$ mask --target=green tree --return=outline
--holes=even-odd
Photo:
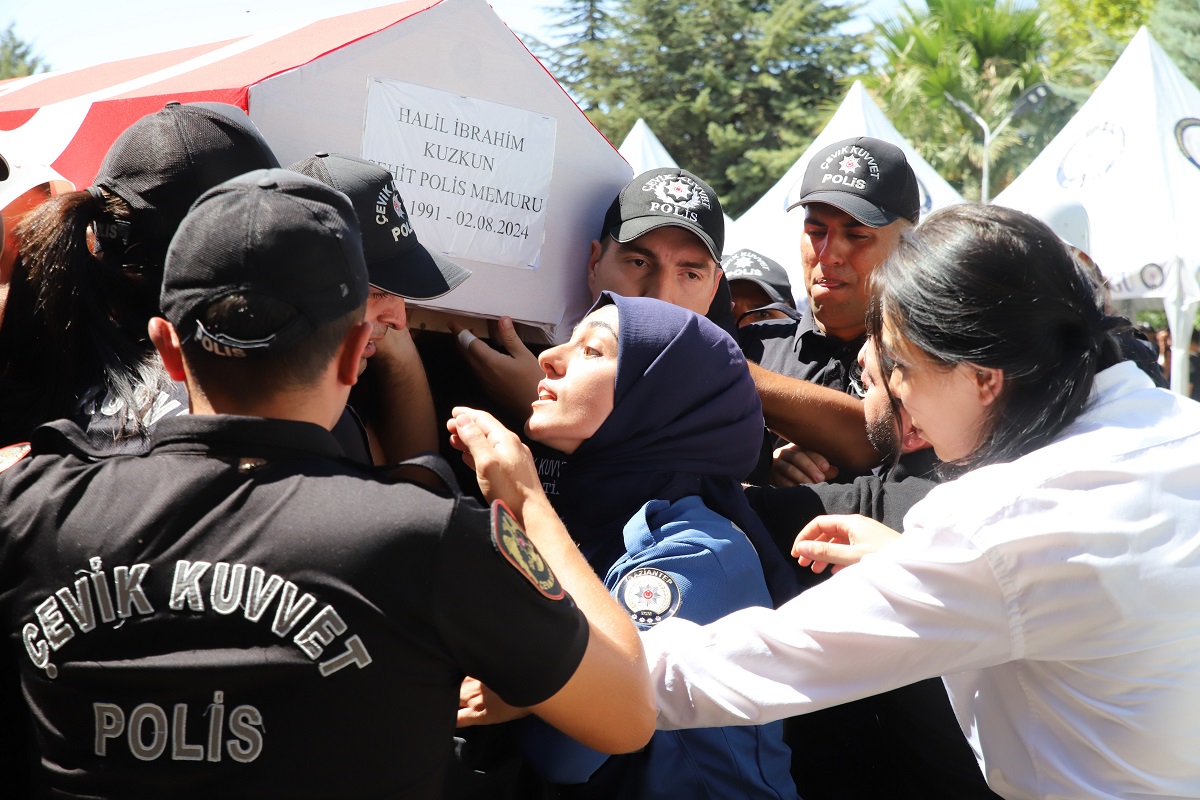
[[[1108,51],[1107,66],[1115,60],[1128,42],[1141,26],[1147,24],[1156,0],[1047,0],[1045,8],[1051,18],[1056,37],[1062,46],[1077,48],[1096,42]]]
[[[583,80],[589,71],[590,63],[588,53],[595,44],[609,37],[610,17],[606,7],[606,0],[564,0],[555,9],[547,9],[556,12],[554,27],[558,30],[561,41],[558,45],[549,45],[535,38],[532,41],[534,51],[561,83],[570,85]]]
[[[1194,0],[1158,0],[1158,4],[1151,16],[1150,27],[1152,34],[1174,62],[1195,85],[1200,86],[1200,5]]]
[[[968,198],[979,198],[984,137],[978,124],[946,99],[947,93],[969,106],[994,130],[1009,113],[1023,92],[1038,83],[1047,83],[1054,92],[1037,113],[1018,116],[992,139],[988,153],[990,169],[989,194],[993,197],[1041,151],[1095,84],[1098,46],[1094,41],[1072,48],[1057,41],[1049,14],[1012,0],[927,0],[927,8],[903,4],[897,17],[876,24],[876,42],[885,64],[863,80],[898,129],[906,135],[923,157]]]
[[[47,71],[49,67],[45,62],[42,57],[34,53],[33,46],[22,39],[15,33],[15,23],[11,23],[0,35],[0,79],[7,79],[17,77],[22,77],[41,72]]]
[[[736,217],[757,199],[800,156],[823,120],[822,104],[841,93],[840,83],[847,75],[865,69],[867,56],[864,38],[840,31],[854,8],[816,0],[614,0],[607,4],[607,20],[594,38],[573,41],[587,67],[586,72],[558,76],[609,140],[620,141],[639,117],[643,117],[678,163],[713,184],[727,213]]]

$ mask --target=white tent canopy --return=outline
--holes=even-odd
[[[644,120],[640,117],[634,125],[618,149],[618,151],[630,165],[635,175],[655,168],[675,168],[679,166]]]
[[[1090,254],[1108,278],[1114,300],[1152,300],[1164,303],[1173,341],[1172,388],[1181,392],[1187,380],[1188,344],[1200,296],[1196,273],[1200,265],[1200,89],[1190,83],[1143,27],[1139,30],[1102,83],[1052,142],[994,202],[1045,218],[1051,209],[1073,202],[1083,205],[1090,221]]]
[[[634,176],[653,169],[666,168],[679,168],[679,165],[665,148],[644,119],[639,118],[631,129],[618,149],[619,154],[631,165]],[[735,222],[724,213],[726,243],[729,241]],[[725,252],[732,252],[726,244]],[[700,175],[699,177],[707,181],[707,176]]]
[[[794,286],[803,286],[799,249],[803,213],[787,213],[787,207],[795,200],[788,197],[799,192],[799,185],[809,161],[817,151],[842,139],[865,135],[892,143],[903,150],[918,179],[921,192],[922,213],[964,200],[912,147],[890,122],[860,83],[856,81],[831,119],[805,152],[775,185],[738,219],[733,237],[727,237],[726,252],[748,247],[777,261],[785,267]]]

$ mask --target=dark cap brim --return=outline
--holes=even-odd
[[[823,192],[813,192],[804,196],[788,208],[788,212],[798,206],[819,203],[830,205],[840,209],[864,224],[876,228],[885,226],[903,218],[902,215],[887,211],[859,196],[848,192],[825,191]]]
[[[783,296],[777,288],[762,280],[754,277],[741,276],[728,279],[730,284],[740,281],[746,281],[754,283],[764,290],[768,296],[773,302],[794,305],[788,298]]]
[[[665,227],[679,227],[693,233],[700,238],[718,265],[721,261],[720,249],[699,224],[685,219],[678,219],[655,214],[656,215],[631,219],[611,229],[608,233],[617,241],[621,243],[627,243],[653,230]]]
[[[443,296],[458,286],[472,274],[470,270],[438,254],[431,252],[420,244],[404,253],[402,257],[383,259],[367,265],[370,284],[389,293],[398,295],[407,299],[428,300]]]

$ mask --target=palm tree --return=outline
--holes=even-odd
[[[988,156],[992,168],[991,187],[993,195],[1015,178],[1065,123],[1083,94],[1085,98],[1095,80],[1085,69],[1096,60],[1088,44],[1066,49],[1058,48],[1050,18],[1036,6],[1028,7],[1011,0],[927,0],[925,9],[904,3],[897,17],[876,24],[875,42],[887,65],[863,79],[883,109],[926,159],[968,198],[979,198],[983,147],[980,126],[945,98],[948,94],[968,106],[993,127],[1012,111],[1014,103],[1022,93],[1039,82],[1049,85],[1055,94],[1038,114],[1017,118],[991,141]]]

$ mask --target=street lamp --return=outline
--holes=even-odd
[[[1044,83],[1038,83],[1028,88],[1017,98],[1008,114],[1000,120],[994,129],[990,128],[982,117],[962,101],[945,91],[944,96],[952,104],[971,118],[983,130],[983,137],[981,202],[985,203],[989,202],[989,155],[990,147],[994,139],[1011,121],[1015,117],[1040,107],[1041,103],[1049,96],[1050,90]]]

